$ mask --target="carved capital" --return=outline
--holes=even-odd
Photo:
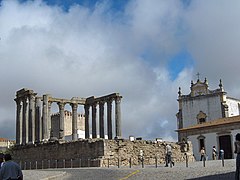
[[[90,106],[85,104],[84,106],[85,112],[85,114],[89,114],[89,110]]]
[[[52,103],[53,102],[48,101],[48,107],[51,107]]]
[[[78,104],[76,103],[71,103],[71,106],[73,110],[77,110],[78,106]]]
[[[102,107],[103,107],[105,103],[106,102],[102,100],[100,101],[99,102],[99,106]]]
[[[64,110],[65,104],[66,103],[60,102],[56,103],[58,104],[60,110]]]
[[[121,98],[122,97],[119,96],[115,97],[115,101],[116,103],[120,103],[121,102]]]

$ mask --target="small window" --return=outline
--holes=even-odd
[[[200,149],[202,149],[202,147],[205,147],[204,140],[205,139],[199,139],[200,145]]]
[[[199,120],[199,124],[201,124],[205,122],[206,122],[205,118],[200,118]]]
[[[201,135],[197,137],[197,138],[199,142],[199,151],[204,147],[206,150],[205,145],[205,136]]]
[[[204,112],[200,111],[197,116],[196,119],[197,117],[197,123],[200,124],[207,122],[206,121],[207,116]]]
[[[199,139],[199,151],[204,147],[205,149],[205,144],[204,139]]]

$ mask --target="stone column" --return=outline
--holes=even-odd
[[[120,108],[121,97],[119,96],[118,95],[115,99],[115,120],[116,132],[116,136],[117,138],[121,138],[121,106]]]
[[[16,144],[19,145],[22,143],[22,103],[21,99],[15,99],[16,105],[17,106],[16,113]]]
[[[89,137],[89,107],[90,109],[89,105],[84,105],[85,113],[85,139],[88,139]]]
[[[107,101],[107,123],[108,135],[108,139],[112,139],[113,138],[112,127],[112,100],[111,99]]]
[[[22,121],[22,144],[25,145],[28,141],[28,101],[27,97],[24,97],[23,102],[23,106]]]
[[[43,95],[43,105],[42,110],[43,108],[42,115],[42,127],[43,125],[42,130],[42,136],[43,140],[48,140],[49,136],[48,138],[48,116],[49,118],[48,113],[48,95]]]
[[[52,102],[50,101],[48,101],[48,124],[47,125],[48,131],[47,136],[48,134],[48,139],[50,139],[51,135],[52,128],[51,127],[51,106]]]
[[[95,103],[93,104],[92,105],[92,138],[97,138],[97,134],[96,123],[96,117],[97,109],[96,108],[97,104]]]
[[[31,144],[32,143],[34,142],[35,138],[35,106],[34,108],[35,104],[35,96],[34,94],[30,94],[29,97],[29,124],[28,128],[29,126],[28,132],[29,130],[28,139]]]
[[[64,111],[65,103],[61,102],[58,102],[59,110],[60,117],[59,122],[60,120],[59,125],[60,125],[59,128],[59,138],[60,140],[64,140],[65,139],[64,136],[65,135],[64,128]]]
[[[40,97],[36,97],[35,104],[35,142],[39,143],[41,141],[42,137],[42,127],[41,112],[41,101]]]
[[[99,126],[100,138],[104,138],[104,104],[105,102],[104,101],[100,101],[99,104]]]
[[[77,103],[73,103],[71,104],[72,108],[72,140],[76,140],[78,139],[77,128],[78,130],[77,117],[77,111],[78,105]]]

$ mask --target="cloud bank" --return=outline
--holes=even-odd
[[[122,134],[127,139],[129,135],[140,136],[146,139],[153,139],[160,136],[166,140],[177,140],[177,134],[173,131],[177,128],[175,115],[178,111],[177,94],[180,85],[184,94],[189,94],[190,80],[196,80],[195,73],[200,72],[202,79],[207,77],[211,89],[217,88],[220,78],[222,79],[225,89],[229,95],[240,99],[238,77],[240,37],[240,14],[239,10],[240,2],[236,0],[228,2],[222,0],[204,1],[196,0],[186,4],[181,1],[173,0],[165,1],[153,0],[147,1],[143,0],[131,1],[125,5],[123,11],[112,11],[108,1],[102,1],[95,4],[94,8],[75,4],[65,11],[58,6],[50,6],[42,1],[27,1],[21,4],[17,0],[1,2],[0,11],[0,70],[1,74],[0,79],[1,86],[0,103],[0,137],[15,138],[15,92],[24,87],[35,90],[40,95],[48,93],[60,98],[99,96],[118,91],[123,96],[122,103]],[[188,53],[193,62],[191,65],[187,64],[180,57],[176,64],[182,67],[173,79],[170,72],[175,70],[173,66],[169,70],[169,64],[173,58],[183,51]]]

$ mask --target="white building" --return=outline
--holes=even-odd
[[[234,149],[233,145],[236,133],[240,131],[240,100],[234,98],[228,97],[226,92],[224,91],[221,80],[220,81],[219,88],[214,90],[208,90],[208,83],[206,79],[203,83],[198,79],[196,83],[191,82],[191,90],[190,94],[186,95],[182,95],[180,87],[179,90],[178,95],[179,111],[177,114],[178,130],[178,141],[191,141],[193,145],[193,152],[197,160],[201,159],[200,158],[200,153],[199,152],[202,147],[205,147],[208,159],[212,159],[212,147],[216,146],[217,150],[223,149],[225,153],[224,156],[229,159],[234,157],[233,153]]]
[[[4,138],[0,138],[0,152],[4,152],[5,151],[9,148],[15,144],[15,141]]]

